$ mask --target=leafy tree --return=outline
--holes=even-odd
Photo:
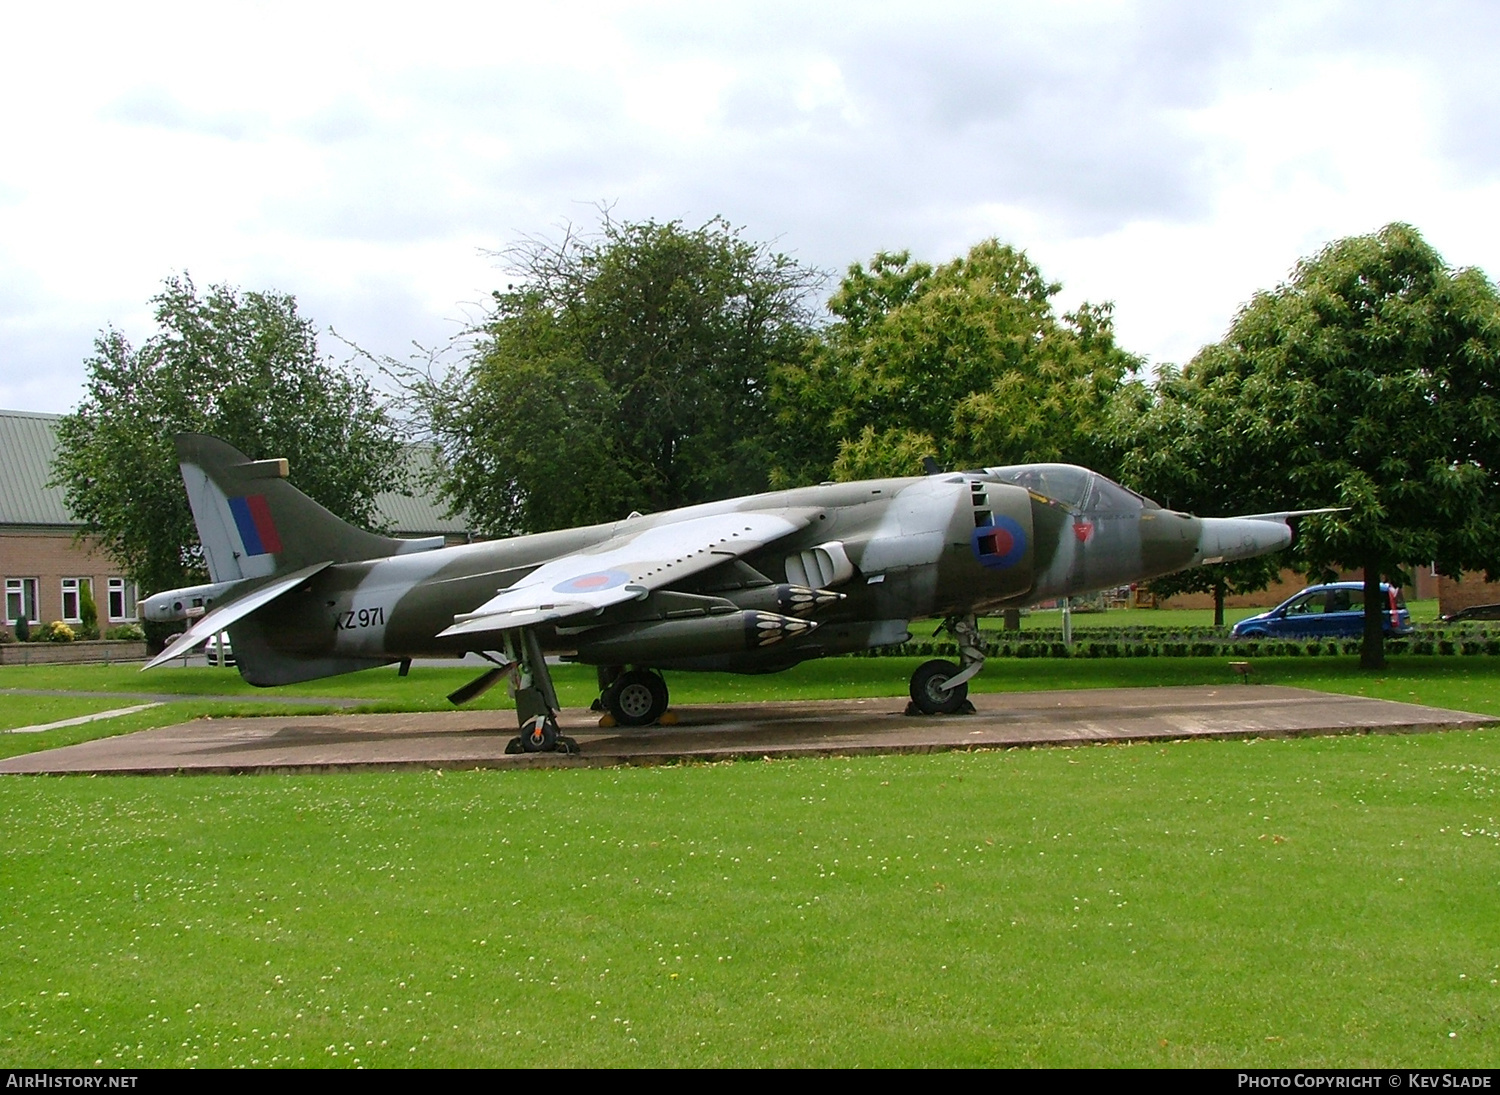
[[[907,252],[877,254],[868,267],[854,264],[827,306],[836,318],[802,360],[778,372],[776,395],[781,421],[799,440],[781,474],[786,481],[823,478],[831,467],[835,479],[918,473],[922,457],[931,454],[947,465],[969,467],[1017,462],[1063,460],[1109,469],[1111,453],[1102,445],[1100,429],[1110,396],[1139,362],[1114,344],[1110,305],[1084,304],[1059,319],[1050,302],[1061,286],[1047,282],[1023,252],[990,239],[974,246],[966,256],[935,268],[912,260]]]
[[[153,301],[157,331],[135,349],[120,331],[107,328],[96,339],[83,402],[60,423],[53,479],[64,488],[69,508],[144,590],[162,590],[205,579],[201,551],[178,469],[173,437],[180,432],[211,432],[255,458],[287,457],[298,487],[340,516],[367,527],[376,521],[375,495],[396,485],[402,471],[400,442],[387,414],[366,378],[319,355],[313,323],[299,314],[292,296],[213,286],[201,297],[189,277],[169,278]]]
[[[1170,508],[1203,516],[1224,516],[1289,508],[1274,484],[1264,481],[1251,454],[1240,444],[1242,436],[1214,428],[1223,415],[1192,370],[1184,374],[1170,365],[1161,367],[1153,384],[1135,381],[1119,389],[1111,404],[1107,431],[1118,454],[1121,480]],[[1224,607],[1227,596],[1261,591],[1278,577],[1288,558],[1281,553],[1181,571],[1152,580],[1148,587],[1160,598],[1189,593],[1211,593],[1214,597],[1214,627],[1224,627]]]
[[[820,276],[789,258],[748,240],[719,217],[690,229],[677,222],[615,222],[606,215],[597,235],[567,234],[560,243],[532,239],[507,254],[517,281],[493,295],[494,307],[466,363],[443,378],[418,377],[410,389],[439,447],[443,463],[442,494],[488,534],[512,534],[620,518],[631,510],[654,511],[767,488],[776,437],[766,405],[771,370],[801,354],[812,324],[803,300]]]
[[[1256,295],[1239,313],[1224,340],[1203,350],[1185,370],[1205,441],[1225,446],[1263,497],[1280,496],[1275,509],[1335,504],[1349,511],[1304,523],[1297,549],[1311,570],[1364,569],[1366,615],[1361,664],[1370,669],[1384,666],[1379,590],[1381,578],[1402,579],[1404,568],[1434,560],[1445,573],[1500,568],[1500,295],[1480,270],[1449,268],[1413,227],[1393,223],[1377,233],[1338,241],[1298,265],[1288,283]]]

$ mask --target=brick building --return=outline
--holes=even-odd
[[[88,587],[96,603],[100,630],[136,620],[136,602],[141,593],[132,578],[88,537],[80,537],[81,525],[67,509],[62,489],[48,485],[56,446],[57,415],[0,410],[0,573],[6,589],[2,623],[10,628],[24,611],[32,625],[51,621],[80,622],[81,589]],[[377,497],[377,509],[394,535],[409,537],[442,535],[451,543],[465,542],[471,537],[463,519],[446,517],[441,508],[426,499],[388,492]],[[410,451],[414,463],[425,459],[421,449]]]
[[[1441,613],[1446,617],[1464,609],[1500,604],[1500,583],[1487,582],[1482,572],[1466,572],[1456,579],[1444,575],[1438,581],[1438,594]]]

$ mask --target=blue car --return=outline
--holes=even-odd
[[[1308,587],[1272,610],[1240,621],[1231,629],[1231,636],[1236,639],[1297,637],[1320,638],[1360,638],[1364,632],[1364,587],[1362,582],[1343,582]],[[1409,634],[1413,630],[1401,590],[1383,582],[1381,586],[1383,630],[1386,636]]]

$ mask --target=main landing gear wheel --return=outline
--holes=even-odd
[[[954,714],[962,709],[967,699],[967,681],[949,689],[946,682],[960,672],[959,667],[950,662],[942,660],[933,660],[924,663],[915,670],[910,681],[910,696],[913,704],[921,714]]]
[[[666,713],[669,701],[667,685],[661,676],[648,670],[631,670],[620,675],[602,696],[604,704],[618,726],[638,727],[655,723]]]

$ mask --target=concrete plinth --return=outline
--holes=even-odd
[[[505,744],[517,733],[511,711],[328,715],[207,719],[16,757],[0,762],[0,773],[109,773],[122,774],[322,772],[370,769],[589,766],[741,758],[847,755],[1201,738],[1234,738],[1444,730],[1497,724],[1491,716],[1282,687],[1240,686],[1110,689],[976,695],[976,714],[944,717],[906,717],[901,698],[711,705],[677,708],[678,725],[629,730],[599,728],[592,712],[566,711],[560,725],[582,748],[581,755],[506,755]]]

